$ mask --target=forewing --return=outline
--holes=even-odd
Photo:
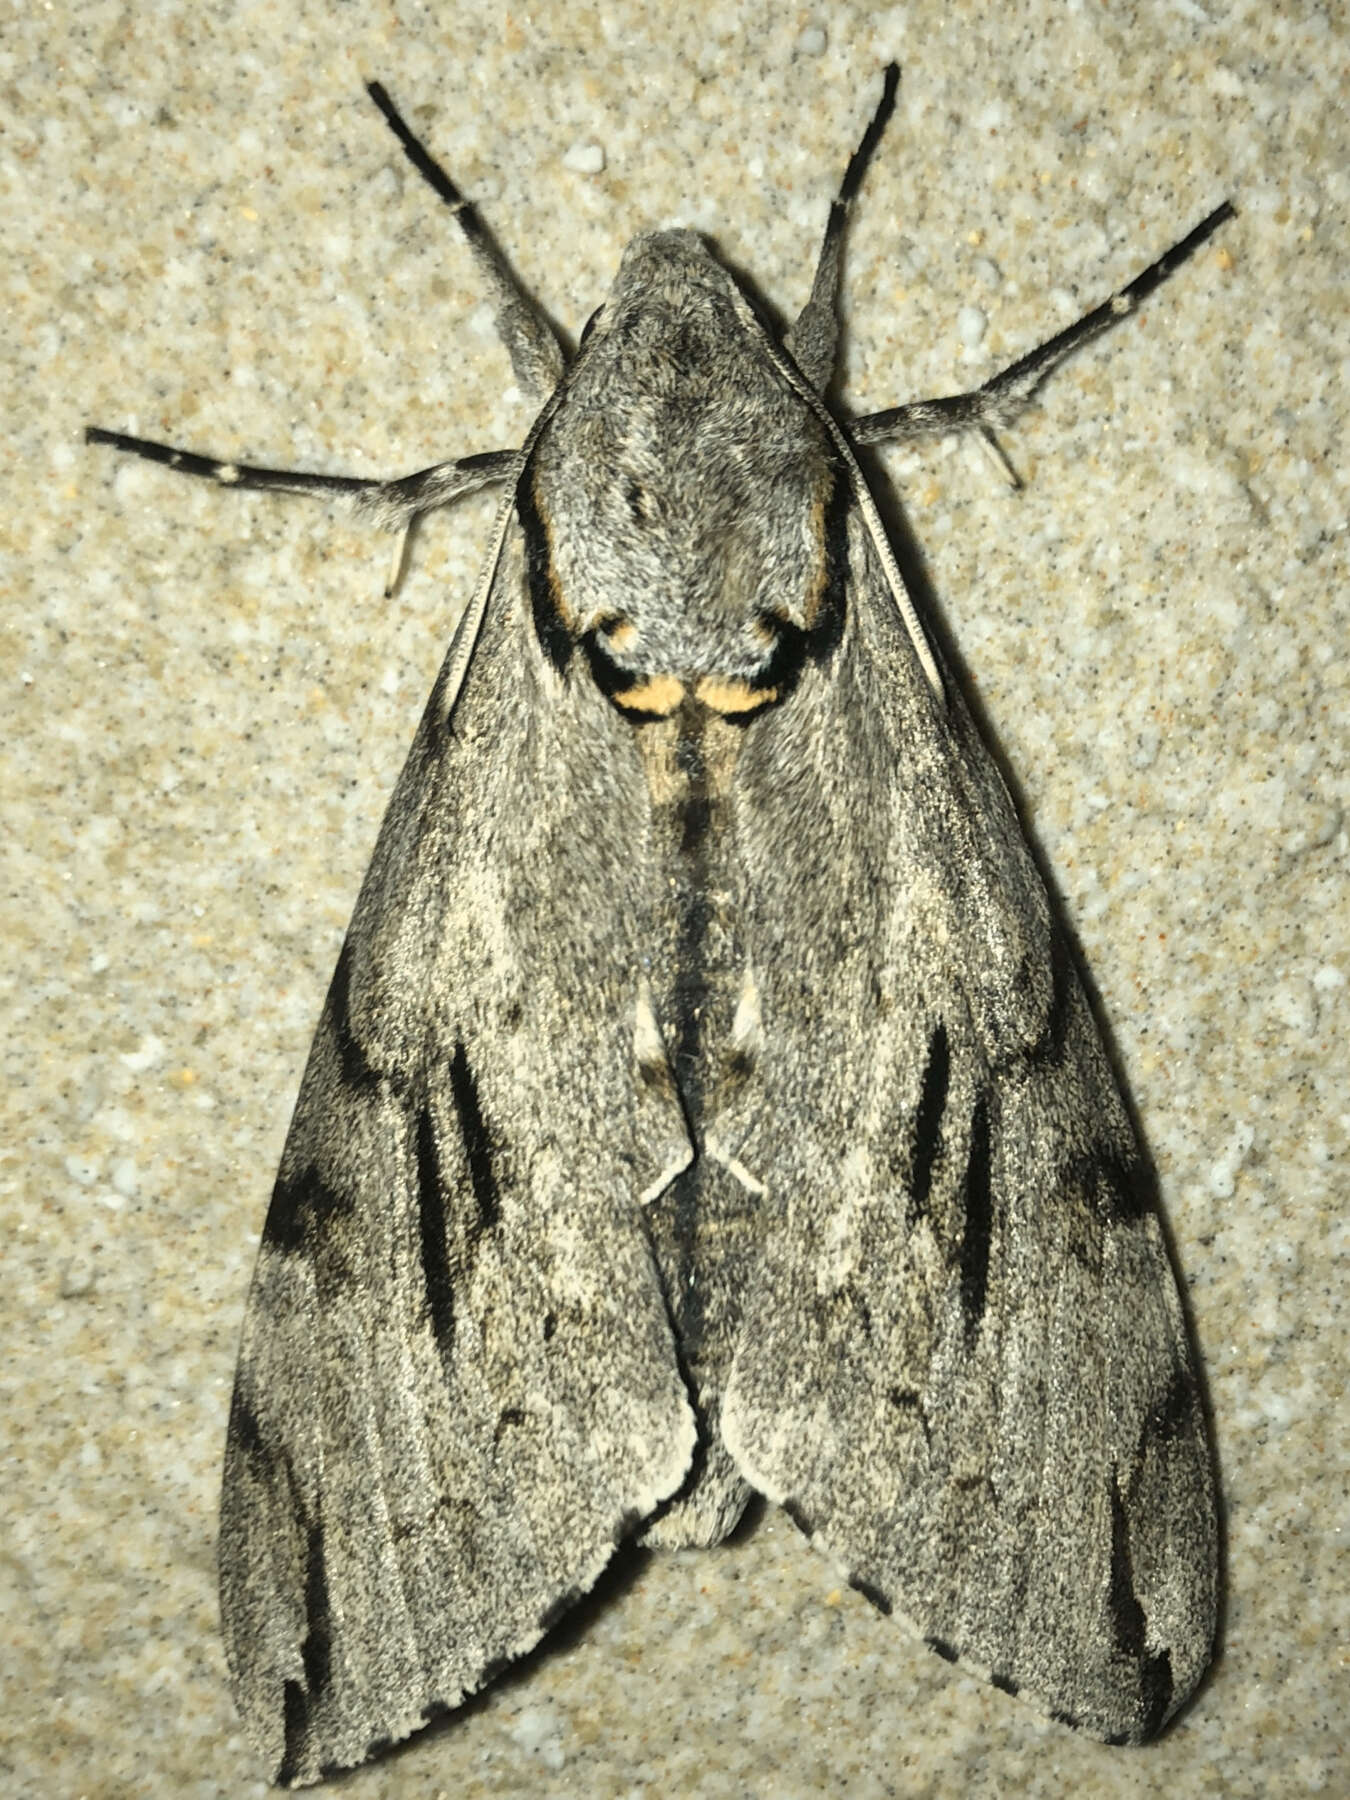
[[[1149,1177],[1084,996],[1002,782],[957,696],[934,700],[867,538],[854,518],[846,634],[832,662],[809,670],[797,695],[751,730],[737,770],[736,805],[745,862],[744,925],[764,1024],[754,1088],[721,1127],[722,1146],[768,1188],[765,1256],[747,1284],[746,1313],[722,1412],[724,1438],[748,1480],[788,1510],[878,1606],[904,1615],[933,1646],[1101,1737],[1135,1739],[1153,1734],[1196,1683],[1211,1654],[1215,1618],[1216,1526],[1208,1445],[1177,1292],[1150,1194]]]
[[[246,1316],[225,1466],[220,1547],[223,1629],[241,1712],[280,1782],[305,1783],[405,1735],[534,1643],[569,1601],[589,1587],[621,1538],[682,1481],[695,1433],[635,1197],[669,1153],[670,1120],[636,1114],[633,1037],[646,796],[628,728],[588,682],[565,682],[542,660],[529,623],[519,535],[511,531],[467,676],[449,717],[443,673],[390,806],[313,1046],[266,1224]]]

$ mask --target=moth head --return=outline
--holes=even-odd
[[[783,377],[765,333],[737,284],[697,235],[671,230],[635,239],[520,482],[521,516],[529,542],[535,614],[556,663],[565,645],[584,647],[593,674],[618,705],[635,688],[646,711],[662,716],[689,694],[729,716],[747,717],[787,695],[808,653],[834,647],[842,602],[848,481],[819,418]]]

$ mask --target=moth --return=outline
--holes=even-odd
[[[570,360],[535,313],[464,198],[375,84],[369,91],[410,160],[453,211],[485,282],[520,385],[545,397],[521,447],[460,458],[387,483],[240,465],[91,427],[89,438],[231,486],[341,495],[392,527],[490,482],[505,489],[484,574],[456,630],[387,813],[322,1013],[268,1213],[243,1328],[220,1506],[223,1637],[240,1712],[278,1784],[310,1784],[411,1733],[533,1646],[624,1545],[705,1546],[725,1538],[755,1492],[780,1505],[876,1608],[902,1616],[936,1651],[1111,1744],[1147,1740],[1191,1694],[1213,1652],[1218,1538],[1210,1453],[1198,1385],[1149,1176],[1067,944],[996,768],[904,584],[857,458],[859,446],[1009,425],[1064,358],[1134,309],[1233,213],[1226,202],[1120,293],[975,392],[844,419],[829,408],[844,220],[896,100],[896,66],[834,200],[808,303],[780,338],[700,237],[681,229],[637,237]]]

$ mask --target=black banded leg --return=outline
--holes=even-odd
[[[1016,479],[994,437],[994,429],[1009,426],[1034,401],[1043,383],[1075,352],[1131,314],[1224,223],[1236,214],[1232,203],[1225,201],[1180,241],[1111,298],[970,393],[920,401],[863,416],[852,423],[849,431],[855,443],[914,442],[965,430],[979,432],[1016,485]]]
[[[900,72],[897,64],[889,64],[884,73],[883,96],[848,166],[830,212],[808,302],[786,335],[785,346],[808,381],[820,392],[826,387],[834,368],[839,328],[837,308],[843,232],[849,210],[871,158],[892,115]]]
[[[542,399],[555,388],[565,369],[565,360],[556,336],[534,308],[487,231],[473,203],[464,196],[403,120],[382,84],[371,81],[367,89],[413,166],[454,213],[475,261],[491,292],[496,328],[508,352],[517,381],[527,393]]]
[[[352,501],[356,510],[385,529],[405,528],[420,513],[505,478],[517,459],[516,450],[484,452],[433,466],[390,481],[271,468],[222,460],[151,440],[91,426],[85,432],[86,443],[107,445],[186,474],[238,490],[316,494]]]

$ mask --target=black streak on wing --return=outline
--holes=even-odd
[[[1052,988],[1049,1007],[1039,1037],[1026,1054],[1026,1060],[1035,1067],[1048,1068],[1060,1065],[1063,1060],[1070,1010],[1070,1000],[1074,990],[1072,961],[1067,941],[1063,932],[1055,929],[1052,936],[1050,961]]]
[[[1150,1173],[1140,1160],[1134,1159],[1127,1161],[1113,1159],[1108,1171],[1108,1187],[1114,1203],[1114,1219],[1123,1223],[1135,1221],[1147,1216],[1154,1208],[1153,1185]]]
[[[932,1174],[939,1146],[941,1127],[947,1099],[950,1069],[949,1043],[944,1023],[939,1021],[931,1034],[922,1082],[920,1101],[913,1125],[909,1217],[911,1225],[926,1213],[931,1187]]]
[[[532,460],[523,470],[517,484],[516,496],[517,510],[525,541],[527,575],[535,633],[542,650],[561,676],[566,671],[574,646],[572,637],[558,610],[549,539],[534,493],[534,470]]]
[[[480,1109],[476,1082],[469,1064],[463,1042],[457,1043],[450,1067],[450,1083],[465,1149],[473,1190],[478,1207],[481,1229],[489,1229],[495,1225],[500,1212],[500,1199],[492,1159],[492,1142]]]
[[[371,1065],[351,1026],[350,1007],[351,938],[344,942],[335,970],[328,995],[327,1008],[344,1080],[357,1090],[367,1090],[379,1082],[379,1072]]]
[[[944,1660],[953,1664],[959,1660],[959,1651],[945,1640],[936,1636],[929,1636],[924,1640],[927,1646]]]
[[[305,1600],[307,1632],[301,1647],[306,1689],[312,1703],[323,1695],[331,1681],[331,1619],[322,1526],[313,1523],[308,1530]]]
[[[1099,1217],[1108,1224],[1133,1222],[1147,1215],[1153,1208],[1153,1190],[1149,1172],[1137,1158],[1122,1156],[1110,1149],[1078,1157],[1071,1166],[1070,1179],[1074,1185],[1080,1187]]]
[[[1153,1443],[1168,1443],[1174,1441],[1191,1421],[1195,1404],[1195,1383],[1185,1366],[1177,1366],[1166,1389],[1150,1409],[1145,1419],[1142,1433],[1141,1454]]]
[[[227,1436],[229,1443],[244,1455],[251,1457],[262,1451],[263,1441],[259,1423],[251,1405],[245,1398],[237,1378],[232,1397]]]
[[[964,1198],[965,1221],[961,1252],[960,1291],[967,1343],[972,1344],[979,1329],[985,1309],[991,1232],[991,1203],[990,1137],[986,1099],[982,1095],[976,1103],[972,1119]]]
[[[1151,1655],[1147,1650],[1146,1617],[1135,1592],[1126,1512],[1114,1472],[1110,1492],[1112,1537],[1109,1595],[1108,1599],[1114,1636],[1119,1649],[1138,1665],[1142,1715],[1141,1736],[1153,1737],[1165,1722],[1173,1691],[1170,1655],[1165,1649]]]
[[[304,1684],[288,1679],[284,1685],[284,1755],[276,1777],[278,1785],[290,1784],[305,1750],[310,1718],[316,1703],[322,1698],[331,1680],[331,1619],[322,1528],[311,1522],[307,1528],[307,1552],[305,1594],[306,1634],[299,1647],[304,1673]]]
[[[309,1713],[306,1695],[301,1683],[288,1679],[283,1685],[283,1723],[284,1747],[282,1760],[277,1770],[275,1785],[290,1786],[295,1778],[299,1764],[304,1752]]]
[[[1129,1548],[1127,1520],[1117,1481],[1113,1475],[1110,1494],[1112,1534],[1109,1601],[1113,1633],[1118,1647],[1135,1660],[1141,1659],[1145,1649],[1145,1617],[1133,1588],[1133,1574]]]
[[[444,1189],[431,1116],[424,1106],[418,1113],[416,1124],[416,1159],[417,1163],[421,1260],[431,1327],[444,1361],[453,1345],[455,1323],[454,1286],[448,1259]]]
[[[325,1184],[311,1163],[298,1176],[277,1179],[262,1233],[263,1243],[282,1252],[294,1254],[304,1249],[306,1220],[313,1220],[318,1223],[348,1210],[347,1203],[339,1194]]]
[[[852,1283],[845,1283],[836,1293],[832,1299],[838,1315],[846,1316],[864,1338],[871,1338],[873,1330],[872,1314],[864,1293]]]
[[[1146,1739],[1156,1736],[1166,1721],[1172,1703],[1173,1683],[1170,1652],[1164,1649],[1145,1657],[1140,1674],[1140,1691],[1143,1716],[1141,1736]]]

